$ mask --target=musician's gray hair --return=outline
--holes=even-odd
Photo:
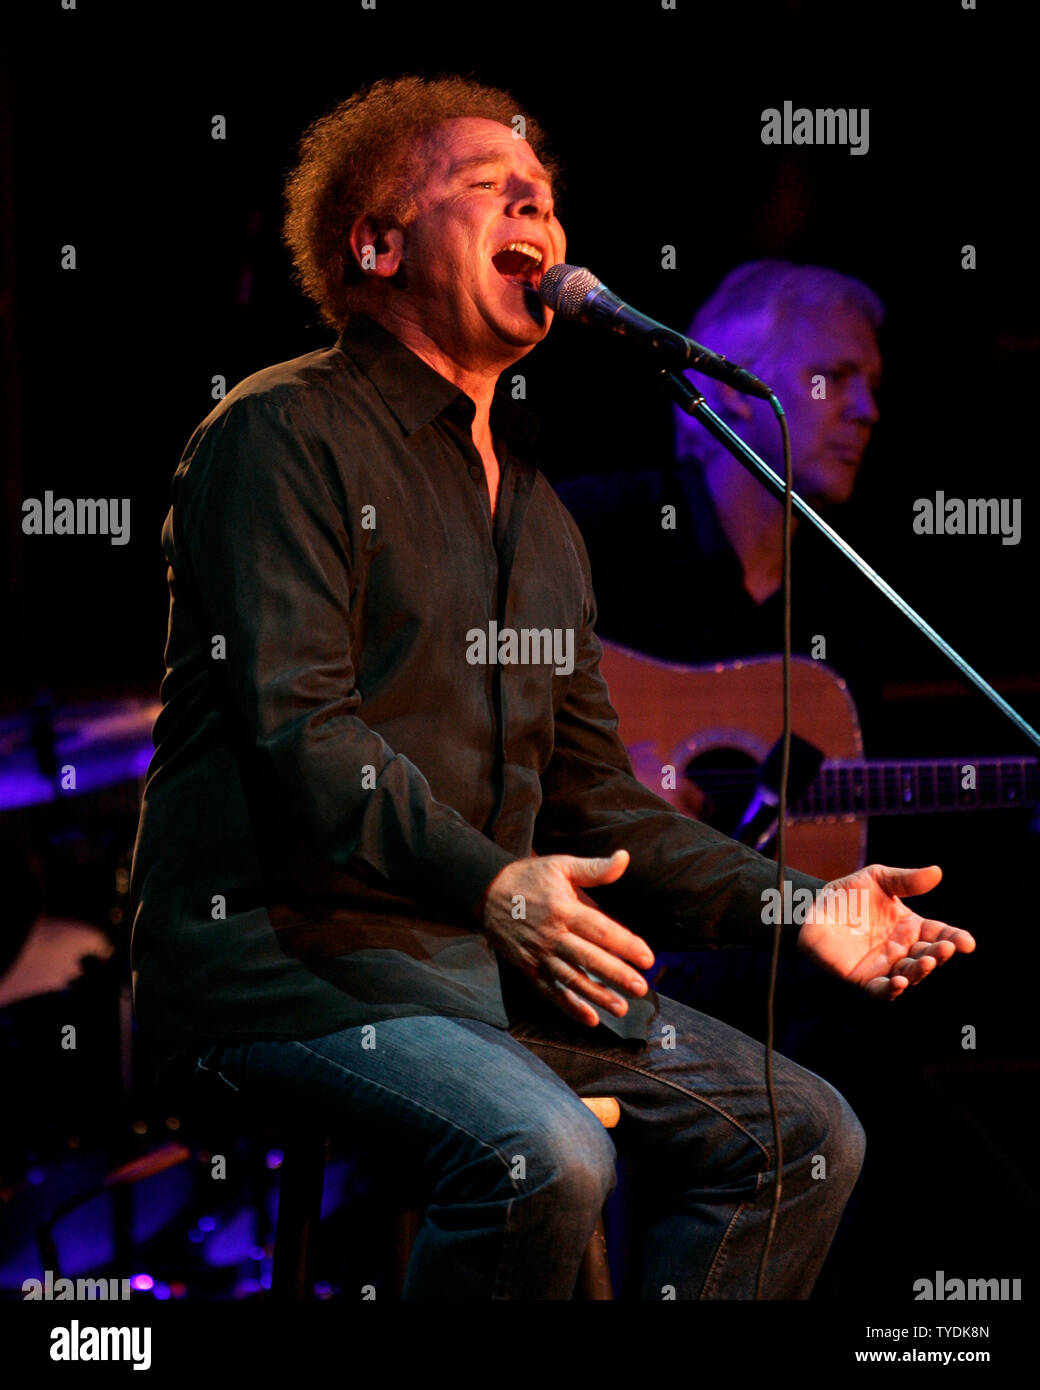
[[[878,295],[863,282],[829,268],[812,265],[798,265],[787,260],[769,259],[742,264],[730,272],[695,314],[688,331],[692,338],[753,368],[762,362],[783,323],[796,321],[799,309],[854,310],[862,314],[876,332],[884,319],[885,307]]]

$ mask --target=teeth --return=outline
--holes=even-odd
[[[498,249],[513,251],[526,255],[535,261],[536,265],[540,265],[543,259],[542,253],[535,246],[523,241],[513,241]]]

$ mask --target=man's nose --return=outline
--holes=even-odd
[[[858,421],[872,426],[877,423],[880,417],[873,388],[864,377],[856,381],[853,390],[853,394],[848,408],[854,419]]]
[[[549,190],[539,183],[531,182],[520,187],[510,203],[508,211],[511,216],[536,217],[547,220],[552,216],[554,202],[553,197]]]

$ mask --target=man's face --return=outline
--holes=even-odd
[[[772,387],[784,407],[790,427],[795,490],[811,505],[833,505],[847,500],[852,493],[861,460],[878,417],[875,395],[881,380],[881,359],[874,332],[868,320],[855,308],[803,309],[796,320],[783,324],[767,357],[757,369]],[[764,403],[746,434],[750,446],[770,462],[781,459],[776,421]]]
[[[426,179],[416,195],[417,215],[404,231],[403,285],[395,307],[457,361],[470,367],[504,366],[529,352],[546,334],[553,315],[536,296],[543,271],[565,258],[566,238],[554,211],[549,177],[525,140],[515,138],[511,128],[487,119],[461,118],[444,123],[429,139],[423,153]]]

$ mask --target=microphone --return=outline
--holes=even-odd
[[[744,368],[632,308],[607,288],[586,268],[560,263],[547,268],[538,287],[539,298],[553,311],[565,318],[606,327],[625,336],[644,342],[671,360],[675,367],[695,370],[731,386],[743,393],[766,399],[773,397],[771,388]]]

